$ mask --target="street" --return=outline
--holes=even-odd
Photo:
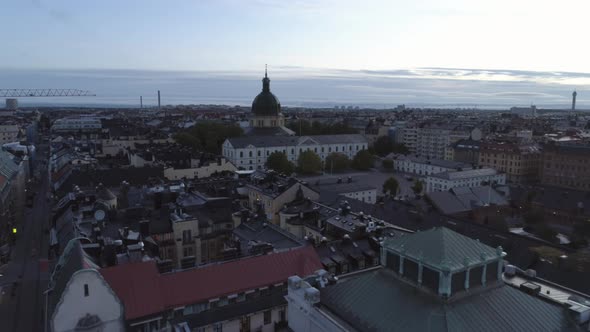
[[[47,267],[48,237],[44,231],[48,227],[49,211],[49,204],[46,200],[46,193],[49,185],[46,171],[42,171],[40,181],[29,189],[36,193],[32,208],[25,208],[25,217],[22,225],[18,230],[16,242],[9,262],[0,268],[0,318],[2,331],[43,331],[43,315],[44,301],[43,292],[47,286],[48,274]],[[39,153],[39,159],[44,160],[43,154]]]

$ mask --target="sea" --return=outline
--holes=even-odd
[[[280,99],[282,106],[303,107],[352,107],[391,108],[401,104],[411,107],[506,109],[514,106],[523,107],[534,105],[540,108],[570,109],[573,90],[577,90],[577,109],[590,109],[590,74],[585,73],[445,68],[429,68],[378,70],[357,70],[321,69],[284,66],[268,70],[272,92]],[[139,107],[141,95],[145,107],[157,105],[157,90],[161,91],[161,105],[200,104],[233,105],[248,106],[261,89],[264,72],[252,70],[236,71],[179,70],[175,71],[106,69],[0,69],[0,89],[24,89],[71,88],[91,91],[96,96],[82,97],[19,97],[19,106],[30,106]]]

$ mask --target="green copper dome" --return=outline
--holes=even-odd
[[[252,104],[252,112],[256,115],[267,116],[278,115],[280,112],[280,103],[278,99],[275,95],[270,92],[270,80],[265,71],[265,76],[262,81],[263,81],[263,88],[261,93],[256,96]]]

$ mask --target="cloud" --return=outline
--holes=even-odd
[[[55,8],[49,7],[41,0],[31,0],[31,3],[50,17],[56,21],[65,24],[70,24],[73,20],[73,16],[66,12]]]

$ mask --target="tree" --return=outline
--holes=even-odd
[[[389,159],[384,159],[382,162],[382,164],[383,168],[388,169],[393,169],[394,165],[394,164],[393,160]]]
[[[265,164],[268,169],[272,169],[278,172],[283,173],[289,175],[293,173],[295,167],[293,163],[289,161],[286,154],[277,150],[276,152],[271,153],[267,159],[266,164]]]
[[[386,136],[381,136],[374,142],[373,147],[376,154],[382,157],[385,156],[393,151],[393,144],[390,138]]]
[[[389,177],[391,178],[387,179],[383,185],[383,192],[384,194],[395,195],[397,194],[399,185],[397,179],[396,181],[395,177]]]
[[[297,119],[299,120],[294,120],[287,123],[286,127],[294,131],[296,135],[320,135],[343,134],[354,134],[359,132],[357,130],[349,126],[343,122],[332,124],[325,124],[321,122],[317,121],[310,122],[310,121],[302,119]]]
[[[413,186],[412,185],[412,189],[415,195],[419,195],[423,190],[423,184],[421,180],[416,179]]]
[[[321,158],[314,152],[310,150],[300,153],[298,160],[298,171],[304,174],[311,174],[319,172],[321,170],[322,164]]]
[[[392,150],[392,152],[405,155],[409,154],[410,152],[407,146],[402,143],[393,143]]]
[[[352,163],[352,167],[358,170],[369,170],[373,165],[374,156],[367,150],[362,150],[357,153],[353,159]]]
[[[176,142],[176,143],[189,147],[195,151],[198,151],[202,149],[202,147],[200,141],[194,136],[186,132],[182,132],[177,134],[173,137]]]
[[[326,158],[325,163],[325,167],[326,171],[330,171],[330,172],[334,171],[338,172],[349,168],[350,164],[350,160],[349,159],[345,154],[339,153],[333,152],[335,153],[330,153]]]
[[[186,131],[175,135],[175,140],[180,144],[186,145],[196,150],[217,154],[221,152],[223,142],[228,138],[235,137],[243,135],[243,131],[237,124],[229,124],[218,122],[207,121],[203,122],[200,122]],[[188,135],[193,137],[192,139],[187,136]]]

